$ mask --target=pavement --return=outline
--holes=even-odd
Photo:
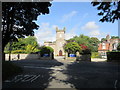
[[[14,76],[3,82],[3,90],[7,88],[7,89],[16,88],[34,89],[34,90],[38,89],[39,90],[43,89],[56,88],[72,88],[76,90],[82,88],[112,88],[116,89],[116,88],[120,87],[119,79],[118,77],[120,74],[120,65],[116,63],[109,62],[105,62],[105,60],[101,61],[101,63],[98,59],[98,61],[88,62],[83,61],[79,62],[73,62],[65,60],[59,58],[58,60],[57,58],[54,60],[27,60],[11,61],[15,64],[23,68],[24,71],[18,75]]]

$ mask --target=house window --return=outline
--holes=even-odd
[[[106,49],[106,44],[104,43],[102,43],[102,49]]]

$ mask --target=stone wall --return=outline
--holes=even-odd
[[[41,57],[37,54],[15,54],[10,54],[11,58],[11,60],[15,60],[28,59],[39,59]],[[9,60],[9,54],[5,54],[5,60]],[[19,55],[19,59],[18,56],[18,55]]]
[[[53,59],[51,54],[50,53],[50,57],[40,57],[40,55],[39,54],[10,54],[11,58],[10,60],[17,60],[28,59],[37,60],[35,59],[39,60],[37,59],[42,60],[49,60]],[[5,60],[8,61],[9,59],[9,54],[5,54]],[[19,57],[17,56],[19,55]]]

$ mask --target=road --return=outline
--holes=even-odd
[[[118,63],[106,62],[86,62],[82,61],[78,63],[79,62],[74,62],[63,60],[58,59],[54,60],[29,60],[11,61],[14,63],[17,65],[18,65],[23,68],[24,72],[16,76],[12,77],[4,82],[3,83],[3,90],[6,88],[26,88],[33,89],[34,87],[34,90],[38,89],[38,90],[42,89],[53,88],[71,88],[75,89],[86,88],[117,88],[118,86],[118,77],[120,74],[120,65],[116,64]]]

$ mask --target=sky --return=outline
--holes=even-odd
[[[108,33],[111,36],[118,36],[118,21],[113,22],[115,23],[103,22],[105,23],[99,22],[99,21],[101,17],[96,14],[99,12],[96,8],[97,7],[93,7],[90,2],[51,2],[53,6],[49,7],[50,12],[49,14],[41,15],[39,16],[37,21],[35,22],[40,26],[38,30],[35,30],[35,37],[36,37],[39,44],[42,45],[44,41],[55,41],[56,39],[56,27],[61,30],[65,27],[66,28],[65,37],[66,40],[72,38],[74,36],[80,36],[78,35],[83,34],[92,37],[97,37],[98,39],[105,38]]]

